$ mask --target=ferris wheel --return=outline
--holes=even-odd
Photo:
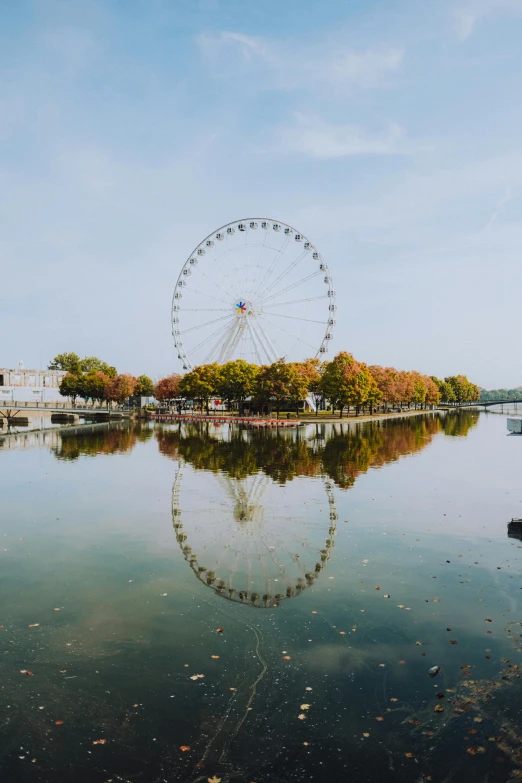
[[[302,234],[288,225],[274,220],[250,218],[225,225],[205,238],[195,249],[184,264],[177,280],[172,302],[172,331],[179,358],[186,371],[197,365],[215,362],[222,364],[237,358],[256,364],[269,364],[281,358],[296,360],[321,356],[327,352],[335,321],[335,294],[329,269],[315,246]]]

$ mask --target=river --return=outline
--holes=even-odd
[[[521,665],[522,661],[522,538],[508,537],[508,521],[522,515],[522,437],[506,435],[506,416],[464,411],[365,423],[311,424],[281,431],[210,425],[122,424],[88,433],[53,432],[51,440],[28,440],[0,448],[0,691],[0,778],[5,781],[99,783],[114,781],[260,783],[311,781],[486,781],[514,781],[522,779]]]

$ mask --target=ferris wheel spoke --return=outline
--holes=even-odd
[[[304,321],[308,323],[315,323],[325,325],[325,321],[323,320],[310,319],[291,316],[286,315],[278,313],[271,313],[270,311],[266,311],[263,307],[263,313],[267,312],[271,317],[283,318],[288,319],[300,321]]]
[[[278,303],[274,303],[270,305],[271,308],[291,305],[305,302],[309,302],[322,299],[328,299],[327,295],[321,295],[319,296],[302,298],[302,299],[295,300],[284,302]]]
[[[226,324],[222,327],[221,327],[212,334],[206,338],[197,345],[191,348],[192,352],[196,352],[198,350],[209,341],[216,336],[229,327],[229,324]],[[230,320],[231,322],[236,319],[233,315]]]
[[[259,293],[259,297],[262,299],[281,281],[294,269],[307,254],[307,251],[303,250],[297,257],[294,261],[289,264],[287,268],[283,270],[277,278],[267,287]]]
[[[316,277],[321,274],[320,269],[310,274],[293,283],[285,288],[275,293],[270,294],[270,296],[265,297],[261,298],[260,303],[261,306],[272,299],[277,297],[291,290]]]
[[[281,248],[277,249],[271,264],[269,268],[265,274],[256,292],[256,295],[260,295],[259,294],[266,282],[268,282],[274,270],[276,264],[280,256],[283,256],[284,252],[286,249],[290,240],[288,236],[283,244]]]
[[[230,320],[230,314],[206,322],[189,328],[185,330],[180,331],[181,336],[190,332],[197,330],[224,320]]]
[[[217,282],[207,273],[202,269],[200,265],[194,267],[198,273],[205,278],[210,281],[211,285],[215,288],[220,289],[226,295],[228,292]]]
[[[310,344],[305,340],[298,336],[291,333],[285,328],[280,327],[276,324],[272,324],[272,322],[267,318],[264,319],[275,328],[284,334],[289,336],[302,343],[308,347],[312,348],[315,353],[317,351],[317,347]]]
[[[229,304],[224,300],[219,298],[198,290],[191,287],[190,290],[191,293],[195,293],[201,296],[203,296],[214,300],[219,302],[223,304]]]

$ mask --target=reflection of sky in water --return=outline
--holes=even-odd
[[[441,424],[389,423],[383,428],[363,426],[355,436],[325,427],[318,438],[313,427],[288,437],[306,441],[292,445],[270,433],[244,435],[251,445],[229,444],[221,433],[203,443],[191,433],[128,431],[107,439],[87,437],[48,449],[28,449],[1,454],[0,628],[2,677],[0,766],[6,780],[29,781],[135,779],[147,781],[206,780],[214,774],[226,781],[345,780],[442,780],[451,773],[463,780],[505,781],[521,761],[512,731],[519,720],[520,687],[510,666],[520,662],[520,602],[522,542],[506,537],[507,521],[522,514],[520,438],[506,436],[505,417],[481,415],[477,426],[466,426],[460,437],[445,436]],[[180,452],[191,477],[189,487],[204,500],[211,468],[218,466],[228,478],[263,468],[279,482],[271,497],[290,507],[276,524],[279,536],[285,515],[292,525],[313,507],[321,470],[349,489],[333,488],[338,519],[333,553],[313,586],[277,608],[262,612],[224,600],[197,580],[179,548],[172,525],[171,492]],[[434,680],[426,672],[434,664],[443,667]]]

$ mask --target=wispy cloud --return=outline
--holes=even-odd
[[[470,37],[479,22],[487,17],[501,15],[522,13],[522,0],[472,0],[459,8],[453,9],[452,14],[454,24],[457,35],[460,40],[465,40]]]
[[[211,62],[217,73],[226,76],[233,75],[237,78],[242,75],[252,75],[255,71],[262,80],[258,82],[259,86],[282,90],[304,89],[309,90],[339,90],[372,88],[386,84],[389,77],[400,69],[404,56],[403,49],[393,49],[356,51],[346,46],[324,40],[313,44],[307,44],[302,41],[256,37],[227,31],[214,35],[203,34],[198,37],[198,44],[205,57]]]
[[[295,113],[295,124],[281,127],[277,132],[277,143],[279,148],[286,153],[296,153],[319,159],[328,159],[366,155],[387,155],[408,154],[404,132],[397,124],[391,124],[381,133],[371,134],[354,124],[331,124],[319,117]]]

